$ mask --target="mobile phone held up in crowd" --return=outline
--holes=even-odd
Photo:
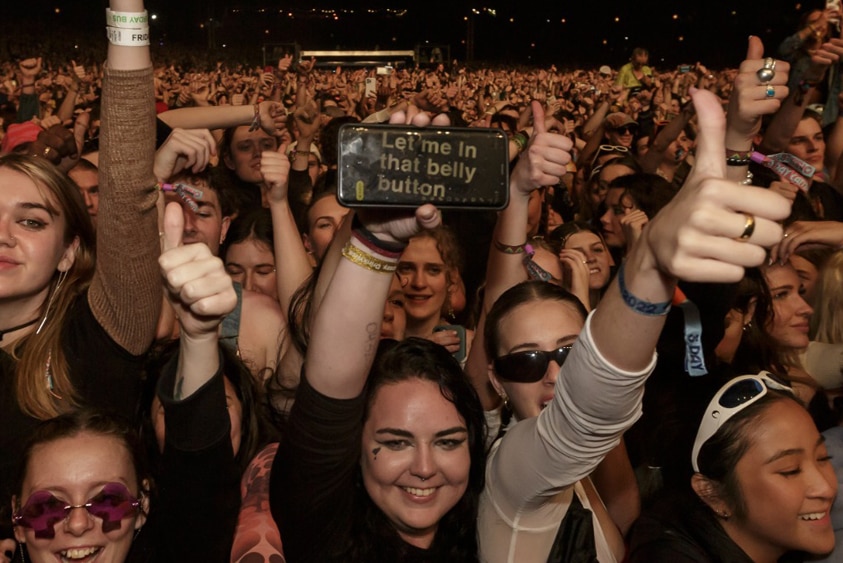
[[[392,74],[394,70],[394,67],[387,65],[388,66],[377,67],[376,71],[377,75],[381,75],[388,76]]]
[[[338,201],[346,207],[389,206],[414,208],[426,203],[431,203],[441,208],[486,209],[503,209],[509,202],[508,138],[502,130],[488,128],[420,127],[396,125],[351,123],[340,126],[338,144]]]
[[[367,98],[376,94],[377,83],[377,79],[373,77],[368,77],[365,79],[365,83],[364,96]]]
[[[463,362],[466,357],[466,331],[464,326],[458,325],[441,325],[434,327],[434,332],[449,331],[456,331],[460,341],[460,346],[458,351],[452,353],[453,357],[459,362]]]

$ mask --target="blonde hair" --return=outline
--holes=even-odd
[[[62,347],[61,336],[73,302],[89,286],[95,266],[94,230],[79,190],[73,181],[44,159],[18,154],[0,155],[0,168],[8,168],[29,178],[36,186],[53,212],[65,218],[64,244],[69,246],[78,240],[75,260],[65,273],[55,272],[49,283],[49,291],[40,312],[41,318],[47,317],[40,331],[33,331],[16,343],[10,355],[16,360],[15,379],[15,391],[18,404],[24,413],[39,419],[48,419],[68,410],[77,404],[77,395],[70,378],[68,363]]]
[[[815,288],[814,298],[815,310],[810,320],[811,325],[810,332],[814,335],[813,340],[826,343],[843,343],[843,300],[843,250],[838,250],[831,254],[821,269]]]

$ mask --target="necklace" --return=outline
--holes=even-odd
[[[0,341],[2,341],[4,336],[8,333],[11,333],[34,324],[38,321],[40,317],[37,318],[17,326],[4,330],[0,330]]]

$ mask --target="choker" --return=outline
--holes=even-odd
[[[17,326],[8,329],[0,330],[0,341],[2,341],[4,336],[8,333],[11,333],[21,329],[25,328],[34,324],[41,318],[37,316],[37,318]]]

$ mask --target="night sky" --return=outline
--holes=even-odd
[[[770,53],[784,37],[795,30],[798,18],[806,9],[821,6],[821,2],[746,1],[740,2],[682,2],[661,0],[625,2],[557,2],[549,6],[522,2],[489,0],[487,4],[434,0],[412,4],[372,0],[360,9],[351,1],[318,4],[273,0],[147,0],[147,9],[158,16],[151,29],[159,44],[187,46],[200,50],[261,59],[263,44],[296,44],[302,49],[412,49],[417,46],[442,45],[453,59],[516,64],[556,64],[559,68],[584,67],[606,64],[617,67],[626,61],[632,48],[641,45],[650,49],[652,64],[663,68],[700,61],[715,69],[738,64],[744,55],[747,35],[760,35]],[[3,0],[0,9],[0,47],[12,52],[50,31],[75,33],[82,39],[93,40],[102,32],[105,2],[86,0]]]

